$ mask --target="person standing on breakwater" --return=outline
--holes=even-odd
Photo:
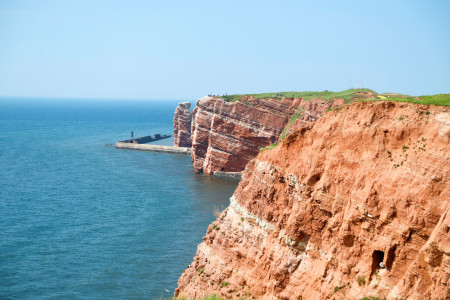
[[[132,130],[131,132],[131,138],[135,137],[134,136],[134,132]]]

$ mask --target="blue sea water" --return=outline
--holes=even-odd
[[[194,174],[189,156],[183,155],[120,150],[104,146],[129,137],[132,130],[136,136],[173,133],[172,120],[177,101],[132,101],[57,99],[27,99],[1,98],[0,106],[0,298],[15,299],[154,299],[170,297],[173,293],[179,276],[191,261],[209,223],[214,220],[213,209],[227,207],[229,199],[237,185],[237,181]],[[173,143],[172,138],[159,143],[169,145]]]

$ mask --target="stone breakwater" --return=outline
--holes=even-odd
[[[138,144],[131,143],[118,142],[114,145],[118,149],[126,149],[131,150],[146,151],[161,152],[179,154],[190,154],[190,148],[184,147],[165,146],[161,145]]]
[[[383,297],[387,299],[450,299],[450,293],[450,153],[450,108],[393,102],[358,102],[327,113],[311,126],[304,127],[292,134],[273,149],[263,151],[247,165],[241,181],[230,202],[230,206],[209,226],[192,262],[179,279],[176,295],[189,298],[199,298],[213,294],[232,299],[250,298],[263,299],[359,299],[366,296]]]

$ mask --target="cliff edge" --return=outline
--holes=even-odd
[[[270,145],[301,127],[313,123],[327,110],[343,104],[347,101],[360,99],[373,98],[376,93],[370,90],[351,90],[338,93],[326,92],[297,92],[270,94],[256,94],[215,97],[204,97],[198,100],[192,114],[192,123],[191,134],[192,146],[191,157],[196,172],[211,174],[216,171],[223,172],[239,172],[243,171],[247,163],[257,155],[260,149]]]
[[[260,100],[247,98],[234,102],[228,102],[218,97],[203,97],[197,101],[196,106],[193,111],[192,134],[192,148],[191,155],[195,171],[211,174],[215,171],[236,172],[242,171],[247,163],[256,156],[260,149],[275,142],[281,134],[289,119],[299,104],[299,99],[268,99]]]
[[[370,296],[391,299],[450,299],[450,196],[449,179],[450,109],[445,107],[385,101],[379,102],[356,102],[327,113],[314,124],[296,131],[271,150],[262,151],[247,165],[240,183],[231,200],[230,205],[209,228],[192,262],[179,279],[176,296],[198,298],[214,294],[227,298],[286,299],[357,299]],[[212,112],[222,109],[211,99],[204,99]]]

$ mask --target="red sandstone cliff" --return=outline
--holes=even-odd
[[[187,102],[183,102],[178,104],[178,106],[175,111],[173,120],[174,126],[174,146],[181,147],[191,147],[192,143],[191,142],[191,113],[190,111],[191,103]]]
[[[345,100],[336,98],[329,101],[318,99],[306,100],[302,98],[290,98],[282,97],[274,98],[256,99],[252,96],[244,96],[236,102],[227,102],[222,99],[214,97],[204,97],[197,101],[196,107],[193,112],[192,133],[192,146],[191,155],[195,171],[210,174],[215,171],[236,172],[243,171],[247,163],[257,155],[260,148],[266,147],[278,140],[283,132],[287,135],[302,127],[313,123],[328,109],[344,104]],[[370,92],[356,93],[354,100],[372,97],[376,94]],[[297,117],[294,121],[293,116]]]
[[[359,299],[365,296],[377,296],[389,299],[450,299],[450,199],[449,176],[450,108],[393,102],[358,102],[327,113],[314,124],[295,132],[273,149],[263,151],[247,165],[241,181],[231,200],[230,205],[209,228],[191,264],[179,279],[176,295],[195,298],[213,294],[236,299],[247,297],[262,299]]]
[[[196,107],[193,112],[192,135],[192,147],[191,154],[195,171],[210,174],[215,171],[237,172],[242,171],[247,163],[256,156],[260,148],[270,145],[277,140],[291,116],[299,104],[299,99],[272,99],[256,100],[252,98],[244,98],[237,102],[227,102],[221,99],[213,97],[203,97],[197,101]]]

